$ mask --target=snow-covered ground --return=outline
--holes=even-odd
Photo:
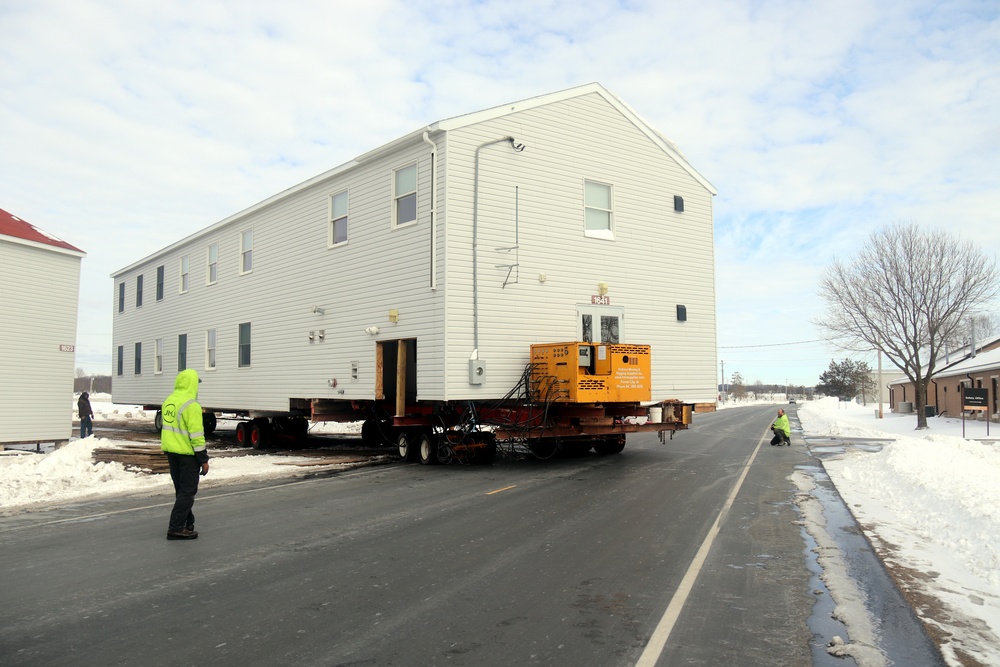
[[[1000,449],[1000,444],[987,439],[985,422],[967,422],[963,439],[961,419],[930,417],[928,431],[915,431],[916,417],[885,412],[883,420],[876,417],[876,406],[841,402],[831,398],[799,404],[797,412],[806,437],[830,436],[858,442],[839,457],[825,457],[824,466],[844,500],[892,568],[911,570],[922,591],[947,611],[934,616],[952,620],[939,626],[945,658],[952,665],[973,664],[963,653],[984,664],[1000,666]],[[56,503],[127,493],[166,494],[171,490],[169,476],[132,473],[117,463],[92,463],[92,449],[128,443],[89,436],[44,455],[7,452],[0,459],[0,513],[10,514]],[[248,457],[215,457],[203,488],[256,478],[277,477],[292,475],[294,457],[265,455]],[[112,405],[99,394],[91,399],[99,425],[116,419],[153,419],[137,406]],[[357,431],[357,424],[323,426],[322,432]],[[889,442],[883,446],[870,446],[870,437]],[[1000,425],[992,424],[991,435],[1000,438]]]
[[[41,455],[13,449],[0,453],[0,516],[65,503],[106,496],[137,493],[160,494],[173,492],[169,476],[164,474],[146,474],[128,470],[120,463],[93,463],[93,449],[130,445],[135,442],[102,438],[92,436],[80,441],[78,427],[70,444]],[[311,458],[279,455],[248,456],[211,458],[209,475],[203,478],[200,485],[203,490],[236,482],[296,475],[294,464],[314,462]],[[109,394],[95,394],[90,397],[96,425],[105,426],[118,422],[146,420],[152,425],[154,414],[145,412],[140,406],[111,404]],[[325,433],[359,433],[360,425],[355,423],[339,424],[315,424],[310,432]],[[76,396],[66,416],[76,419]]]
[[[938,638],[946,661],[951,665],[1000,665],[1000,442],[1000,424],[990,424],[990,437],[985,422],[966,421],[964,439],[961,419],[940,417],[928,418],[928,430],[916,431],[916,416],[884,412],[883,420],[876,417],[876,406],[841,403],[831,398],[798,405],[798,414],[805,436],[832,436],[857,442],[841,456],[824,460],[824,466],[836,488],[887,564],[929,599],[916,605],[917,613],[931,626],[940,629]],[[891,441],[880,448],[866,442],[870,437]]]

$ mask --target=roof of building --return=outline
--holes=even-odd
[[[994,347],[1000,342],[1000,338],[993,338],[981,345],[977,345],[977,354],[971,355],[971,346],[967,344],[957,351],[950,351],[947,356],[938,357],[938,364],[944,364],[943,368],[935,371],[932,378],[936,380],[951,377],[959,376],[964,377],[970,373],[1000,369],[1000,347]],[[911,381],[906,376],[889,382],[892,384],[905,384]],[[949,364],[946,359],[952,360]]]
[[[0,237],[7,237],[31,245],[40,245],[65,251],[82,256],[85,254],[82,250],[50,234],[28,222],[0,208]]]
[[[991,370],[1000,368],[1000,349],[994,349],[986,352],[980,352],[973,356],[968,357],[957,363],[948,367],[939,373],[935,373],[935,377],[943,377],[964,376],[969,373],[973,373],[986,370]]]

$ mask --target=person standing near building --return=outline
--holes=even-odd
[[[91,404],[89,398],[89,393],[85,391],[81,395],[78,400],[78,411],[80,422],[80,438],[83,439],[93,434],[93,413]]]
[[[199,379],[195,369],[186,369],[177,374],[174,390],[164,402],[161,409],[162,422],[161,447],[168,459],[171,478],[175,489],[175,502],[170,515],[167,536],[167,540],[183,540],[196,539],[199,535],[194,529],[195,518],[192,510],[199,483],[199,476],[207,475],[209,467],[201,407],[197,400]]]
[[[770,442],[771,445],[781,446],[782,445],[791,445],[790,438],[790,425],[789,420],[783,409],[778,409],[777,418],[771,426],[774,436]]]

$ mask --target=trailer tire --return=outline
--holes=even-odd
[[[405,429],[400,429],[396,439],[398,452],[400,457],[403,461],[410,462],[416,460],[417,452],[417,448],[414,444],[412,434],[407,432]]]
[[[362,444],[367,447],[376,447],[391,446],[394,442],[383,433],[383,425],[376,419],[367,419],[362,423],[361,436]]]
[[[419,462],[424,465],[436,464],[440,462],[438,455],[436,438],[430,433],[424,432],[419,435],[417,449]]]
[[[544,460],[552,458],[558,452],[558,445],[555,439],[551,438],[540,438],[529,441],[528,446],[531,452],[536,458]]]
[[[163,423],[162,412],[158,409],[154,417],[154,426],[157,431],[162,431]]]
[[[621,453],[625,447],[625,436],[609,436],[594,445],[594,449],[598,455],[609,455]]]
[[[217,418],[214,412],[207,412],[203,414],[203,426],[206,437],[213,435],[217,427]]]
[[[236,441],[239,446],[247,446],[249,438],[249,431],[247,422],[241,421],[236,424]]]
[[[270,437],[269,423],[265,420],[259,420],[255,419],[250,424],[250,443],[253,449],[264,449],[269,445]]]
[[[492,441],[485,444],[483,448],[479,449],[475,458],[475,463],[487,464],[491,464],[495,462],[498,447],[496,442]]]
[[[292,420],[292,428],[296,439],[300,442],[304,442],[308,438],[309,426],[309,421],[304,417],[294,417]]]

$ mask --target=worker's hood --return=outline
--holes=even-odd
[[[174,391],[197,398],[199,379],[196,370],[192,369],[185,369],[176,376]]]

